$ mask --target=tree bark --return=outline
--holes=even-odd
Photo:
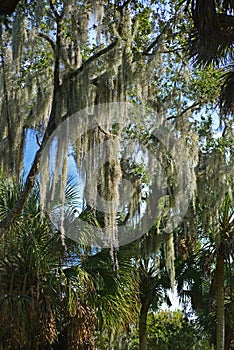
[[[142,302],[139,319],[139,350],[147,350],[147,316],[149,308],[150,305],[144,299]]]
[[[216,350],[224,350],[225,346],[225,320],[224,299],[224,259],[222,255],[223,254],[219,254],[217,258],[216,269],[216,309],[217,317],[216,338]]]

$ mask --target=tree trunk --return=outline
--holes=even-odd
[[[144,300],[142,302],[139,319],[139,350],[147,350],[147,316],[149,308],[149,304]]]
[[[224,350],[225,342],[225,320],[224,299],[224,261],[223,257],[220,253],[217,258],[216,269],[216,301],[217,307],[216,311],[217,315],[216,339],[216,350]]]

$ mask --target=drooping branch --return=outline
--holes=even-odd
[[[117,40],[113,41],[110,45],[99,51],[92,56],[79,68],[73,72],[69,73],[65,78],[63,83],[59,85],[59,65],[60,59],[58,55],[59,51],[60,41],[59,43],[60,33],[57,33],[56,50],[55,56],[54,73],[54,89],[52,107],[50,118],[40,147],[36,154],[32,165],[28,175],[26,179],[24,187],[20,197],[13,208],[9,212],[5,218],[0,222],[0,232],[3,233],[9,226],[17,216],[19,216],[35,183],[36,177],[38,173],[39,169],[40,160],[44,149],[50,137],[54,131],[56,127],[56,110],[57,96],[62,89],[65,82],[66,84],[66,78],[69,80],[74,77],[76,77],[83,72],[85,66],[86,67],[98,58],[104,55],[114,48],[117,44]],[[58,32],[60,28],[58,24]],[[57,20],[57,21],[59,25],[59,20]]]
[[[48,140],[55,128],[55,114],[52,109],[51,116],[42,141],[39,149],[36,153],[34,160],[28,175],[26,179],[24,187],[21,195],[15,205],[8,213],[6,217],[0,223],[0,231],[2,234],[18,215],[19,216],[27,200],[29,195],[35,184],[36,177],[38,173],[39,169],[40,158]],[[53,101],[55,101],[57,92],[54,92],[54,97]]]
[[[49,138],[55,129],[56,124],[55,122],[56,114],[56,110],[57,96],[59,88],[59,71],[60,59],[59,55],[60,47],[60,42],[61,38],[60,34],[61,28],[60,22],[58,19],[57,22],[56,47],[54,66],[54,77],[53,81],[54,87],[52,105],[51,114],[41,145],[39,149],[36,153],[34,160],[28,175],[26,179],[24,187],[21,195],[15,205],[8,213],[6,217],[0,223],[0,232],[3,233],[6,229],[21,212],[35,183],[36,177],[38,173],[40,160],[42,153]]]
[[[53,40],[47,35],[44,33],[40,32],[39,31],[38,36],[46,40],[51,46],[53,50],[54,52],[56,47],[56,46]]]

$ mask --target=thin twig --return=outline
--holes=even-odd
[[[41,32],[38,32],[38,36],[44,39],[49,42],[49,43],[51,46],[53,50],[54,52],[55,50],[55,46],[56,48],[54,41],[47,35]]]
[[[199,104],[201,103],[197,102],[192,105],[183,110],[182,112],[176,115],[174,115],[167,117],[167,120],[175,119],[176,118],[181,117],[187,112],[190,110],[196,108],[194,107],[201,105]]]
[[[97,123],[97,126],[98,130],[104,134],[107,139],[112,139],[117,137],[117,135],[115,135],[111,133],[110,133],[105,130],[99,125]]]
[[[37,134],[36,135],[36,141],[39,147],[41,147],[41,141],[40,143],[39,138]]]

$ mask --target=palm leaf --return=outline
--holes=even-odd
[[[233,114],[234,112],[234,66],[231,66],[228,71],[224,76],[224,82],[221,89],[220,103],[221,109],[224,115]]]
[[[226,13],[217,13],[216,4],[214,0],[199,0],[191,3],[196,5],[191,5],[192,9],[194,26],[189,37],[189,42],[190,56],[193,57],[195,63],[199,65],[206,65],[212,63],[218,64],[220,61],[224,60],[228,61],[231,55],[232,50],[231,45],[234,41],[234,16]]]

